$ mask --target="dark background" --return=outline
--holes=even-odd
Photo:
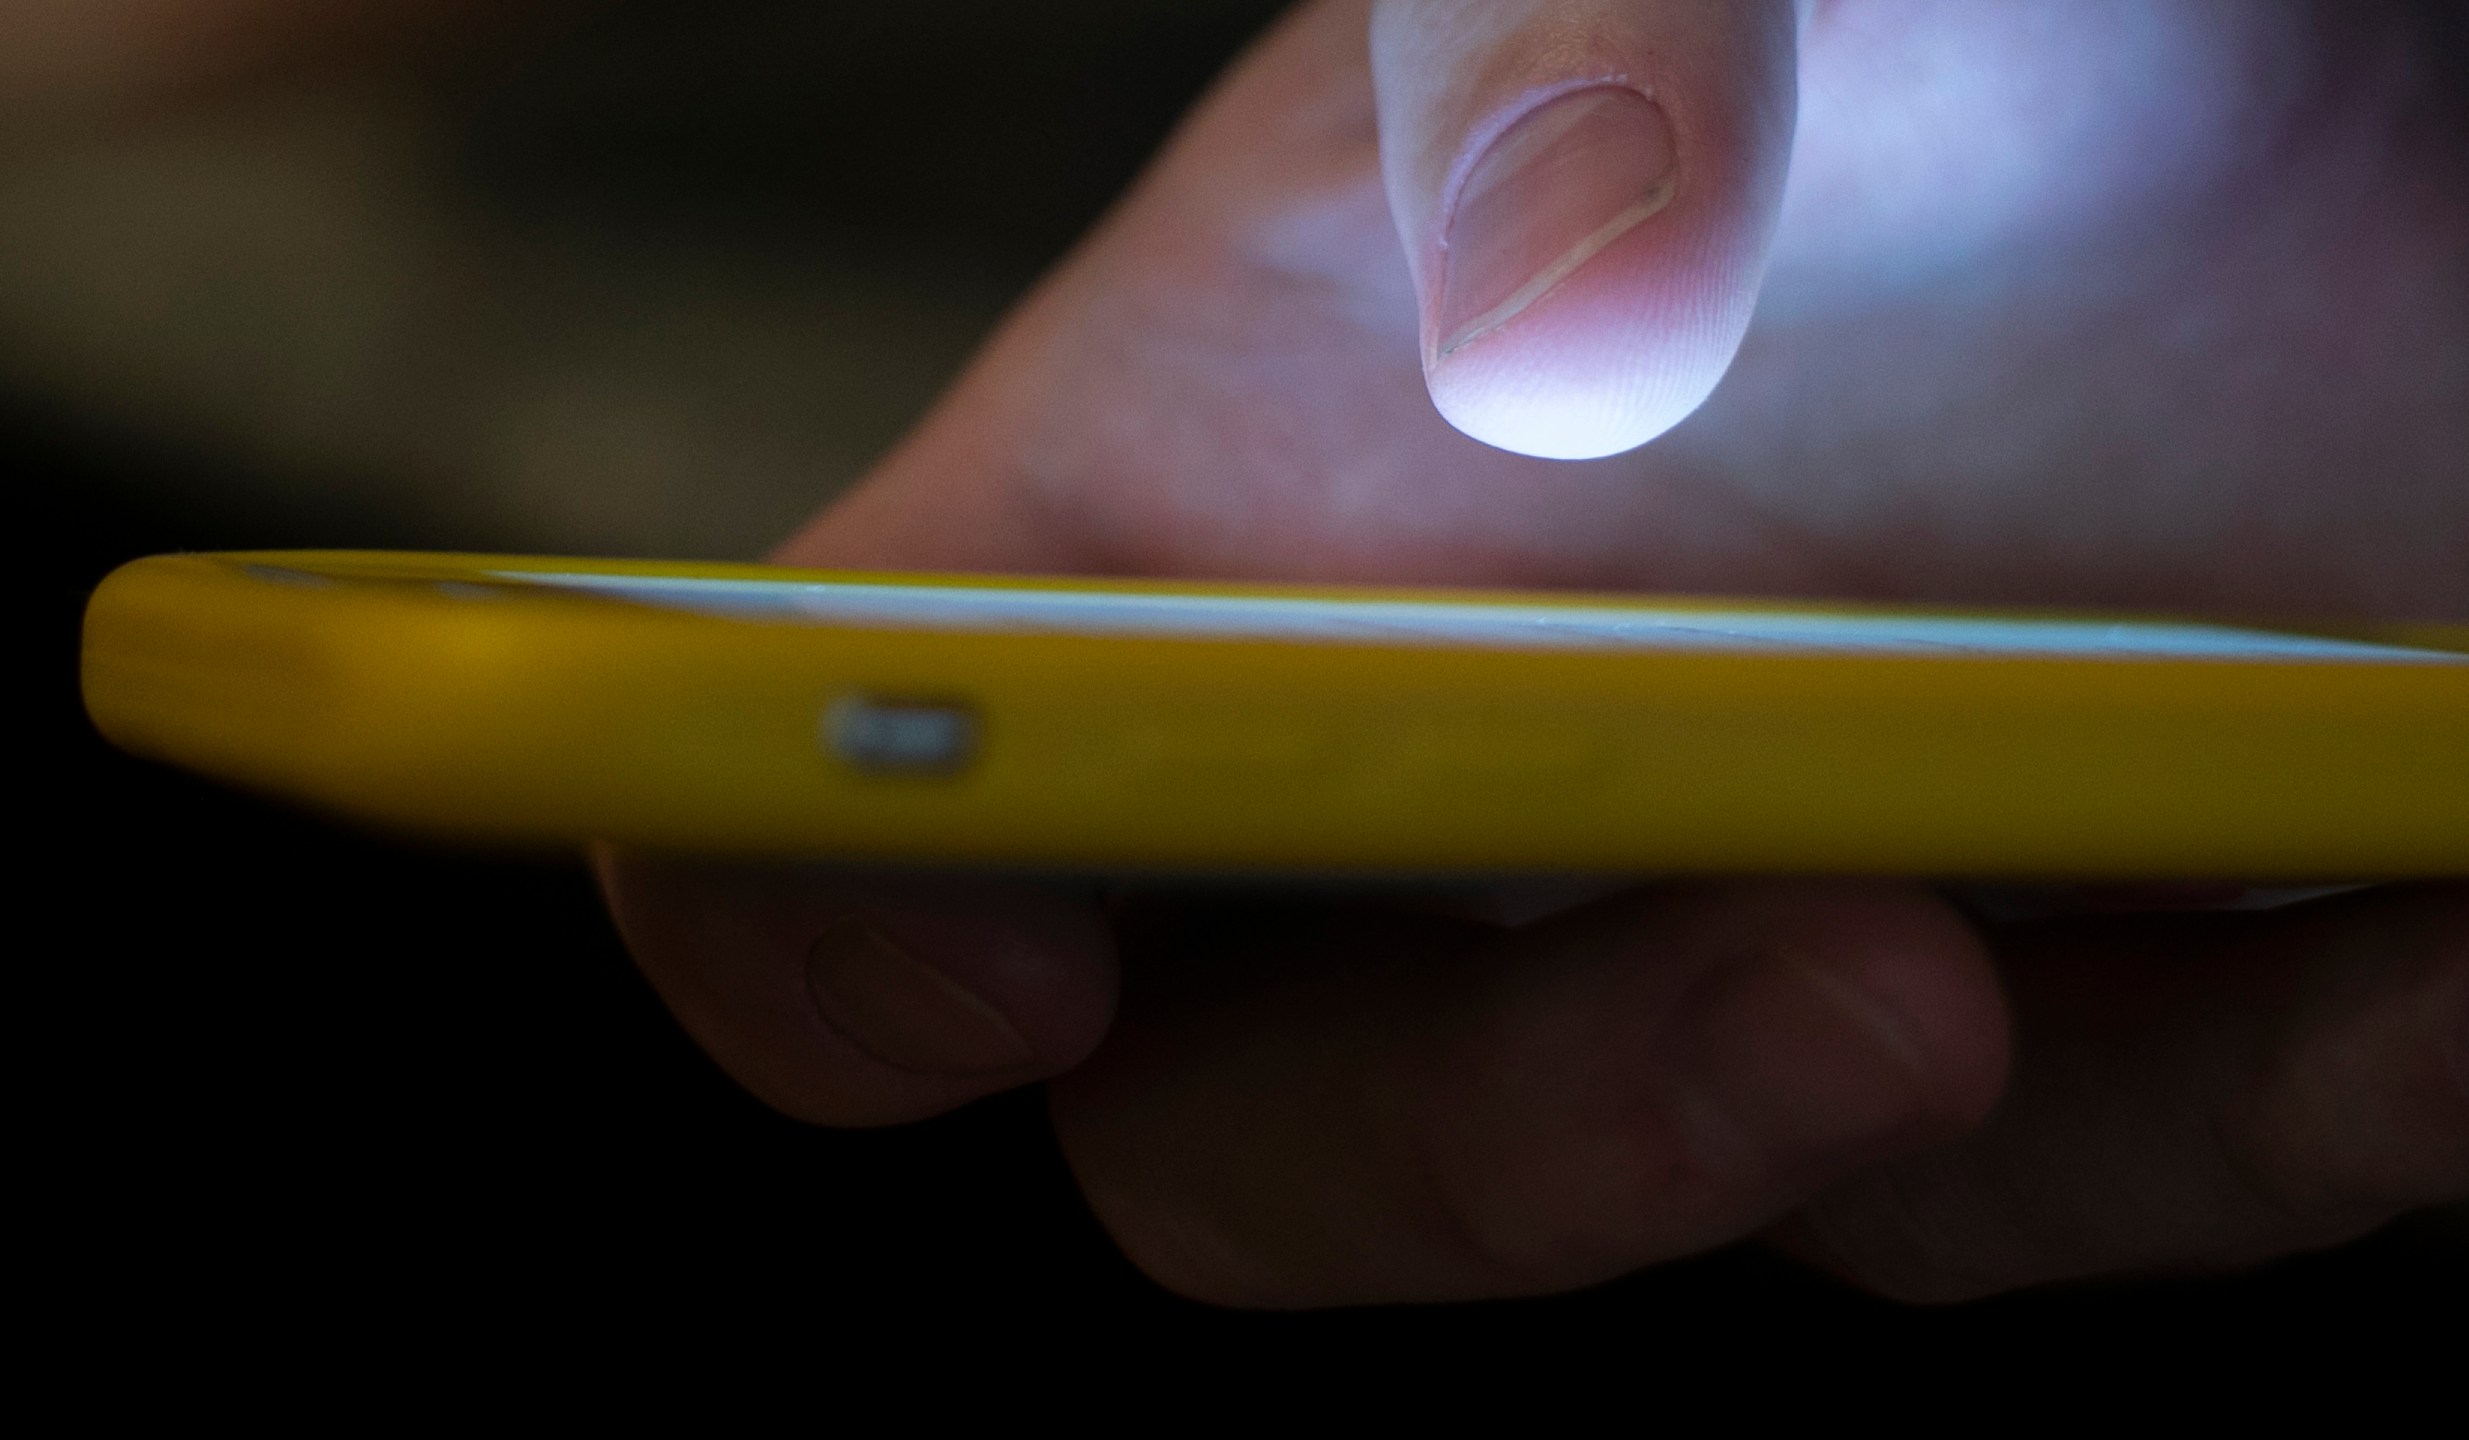
[[[508,479],[447,460],[389,469],[381,447],[292,443],[242,409],[203,419],[159,399],[184,373],[141,345],[53,359],[39,326],[18,325],[0,371],[0,458],[26,516],[9,608],[31,666],[32,738],[21,742],[20,1027],[32,1261],[62,1315],[107,1324],[139,1314],[208,1328],[257,1311],[338,1336],[441,1308],[470,1327],[581,1312],[687,1329],[764,1317],[792,1333],[995,1324],[1014,1336],[1055,1329],[1205,1358],[1271,1352],[1369,1358],[1376,1343],[1561,1360],[1604,1348],[1681,1381],[1717,1356],[1914,1365],[1917,1357],[2000,1357],[2096,1386],[2084,1349],[2156,1357],[2232,1336],[2329,1341],[2457,1317],[2469,1260],[2457,1217],[2411,1220],[2356,1245],[2235,1277],[2094,1285],[1925,1312],[1868,1300],[1745,1247],[1560,1300],[1282,1317],[1217,1313],[1162,1295],[1118,1258],[1078,1201],[1031,1092],[900,1130],[835,1134],[782,1120],[739,1093],[686,1041],[627,962],[578,863],[443,853],[351,831],[112,753],[76,704],[76,625],[86,591],[114,564],[155,551],[299,544],[749,551],[829,491],[833,478],[795,465],[704,478],[687,501],[730,517],[715,530],[665,531],[656,505],[611,529],[563,532],[469,500]],[[972,43],[942,49],[943,97],[895,85],[921,35],[891,7],[643,5],[578,21],[483,64],[419,65],[401,83],[431,118],[429,198],[552,257],[561,243],[623,251],[636,278],[787,264],[839,270],[887,306],[882,345],[896,349],[901,300],[952,274],[971,297],[1016,292],[1109,201],[1183,105],[1272,4],[1094,5],[1084,28],[1026,22],[1035,6],[924,5],[932,21],[975,15]],[[994,310],[967,301],[898,393],[813,398],[851,407],[861,448],[895,433]],[[326,397],[334,435],[421,403],[377,383]],[[267,359],[283,339],[236,307],[196,352]],[[194,319],[172,286],[163,324]],[[530,474],[544,492],[591,477]]]

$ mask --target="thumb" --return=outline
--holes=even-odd
[[[1420,301],[1423,363],[1433,403],[1463,433],[1504,449],[1550,458],[1593,458],[1637,447],[1679,423],[1707,397],[1735,354],[1755,302],[1789,158],[1795,107],[1796,18],[1792,0],[1378,0],[1370,26],[1385,183]]]

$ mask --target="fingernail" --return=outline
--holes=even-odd
[[[1902,1018],[1878,998],[1816,963],[1787,954],[1746,965],[1713,977],[1699,999],[1697,1065],[1702,1097],[1741,1140],[1768,1155],[1789,1158],[1831,1156],[1884,1144],[1927,1116],[1927,1083],[1921,1054]]]
[[[1565,96],[1520,119],[1499,137],[1468,174],[1448,225],[1438,326],[1440,355],[1446,356],[1509,323],[1612,243],[1663,208],[1673,195],[1674,144],[1662,107],[1634,90],[1602,86]]]
[[[806,969],[808,990],[821,1016],[840,1034],[878,1060],[903,1070],[933,1073],[974,1072],[1015,1068],[1035,1063],[1036,1054],[996,1008],[862,922],[848,918],[830,925],[812,944]]]

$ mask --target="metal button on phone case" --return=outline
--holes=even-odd
[[[968,706],[946,702],[890,699],[854,694],[834,701],[825,712],[821,735],[826,751],[855,770],[878,775],[948,775],[966,768],[978,753],[979,722]]]

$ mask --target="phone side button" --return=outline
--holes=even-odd
[[[961,702],[848,694],[833,701],[824,712],[820,735],[825,751],[851,769],[867,775],[928,777],[954,775],[968,768],[979,753],[981,726],[974,710]]]

